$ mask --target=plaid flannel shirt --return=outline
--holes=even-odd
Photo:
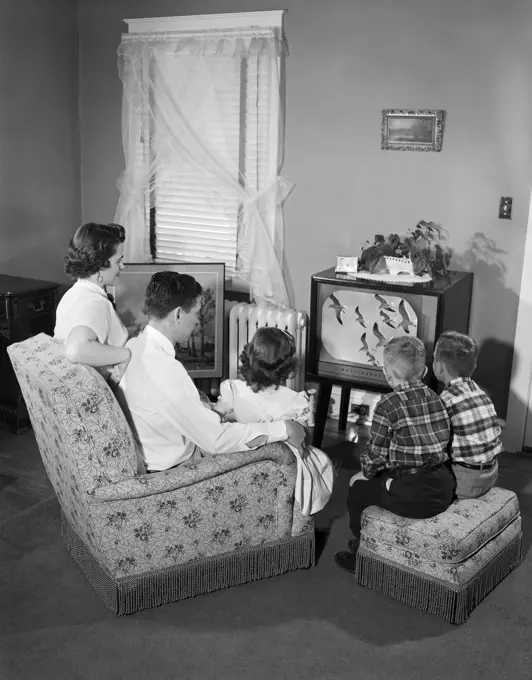
[[[469,378],[457,378],[449,383],[442,392],[440,396],[446,407],[451,420],[451,457],[453,461],[461,461],[473,464],[477,464],[489,462],[502,451],[502,444],[500,440],[501,431],[494,406],[491,400],[477,384]]]
[[[361,457],[361,465],[364,475],[369,479],[375,476],[382,471],[408,467],[417,467],[441,463],[447,459],[447,451],[450,435],[450,420],[444,405],[439,396],[421,381],[418,380],[396,386],[393,392],[382,397],[374,411],[368,445]]]

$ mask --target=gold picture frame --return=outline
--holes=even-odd
[[[381,149],[386,150],[438,152],[442,150],[443,137],[446,114],[446,110],[439,110],[419,109],[415,110],[395,109],[382,110],[381,137]]]

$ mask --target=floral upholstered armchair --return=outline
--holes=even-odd
[[[108,385],[97,371],[84,365],[74,365],[63,357],[62,346],[43,333],[7,348],[26,403],[45,468],[61,505],[62,531],[66,546],[104,602],[118,614],[125,614],[314,564],[314,529],[312,519],[302,516],[294,502],[295,464],[284,462],[284,444],[270,444],[254,451],[214,456],[203,461],[156,474],[137,474],[137,445],[126,419]]]

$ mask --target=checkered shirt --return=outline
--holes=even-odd
[[[481,388],[471,378],[458,378],[450,382],[442,392],[440,396],[446,407],[451,420],[451,457],[453,461],[461,461],[473,464],[477,464],[489,462],[502,451],[502,444],[500,440],[501,431],[494,406],[491,400]]]
[[[448,414],[439,396],[421,381],[418,380],[396,386],[393,392],[382,397],[374,411],[368,445],[361,457],[361,465],[364,475],[369,479],[376,476],[379,472],[388,469],[434,465],[443,462],[447,459],[447,451],[450,435],[450,423]]]

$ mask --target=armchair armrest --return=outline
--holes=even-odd
[[[271,461],[276,464],[292,466],[296,464],[296,460],[290,448],[285,443],[271,443],[254,450],[232,453],[214,455],[197,462],[190,464],[186,462],[176,468],[156,473],[140,475],[95,489],[87,498],[90,504],[136,498],[140,498],[163,493],[190,486],[202,481],[217,477],[225,473],[236,469],[263,461]]]

